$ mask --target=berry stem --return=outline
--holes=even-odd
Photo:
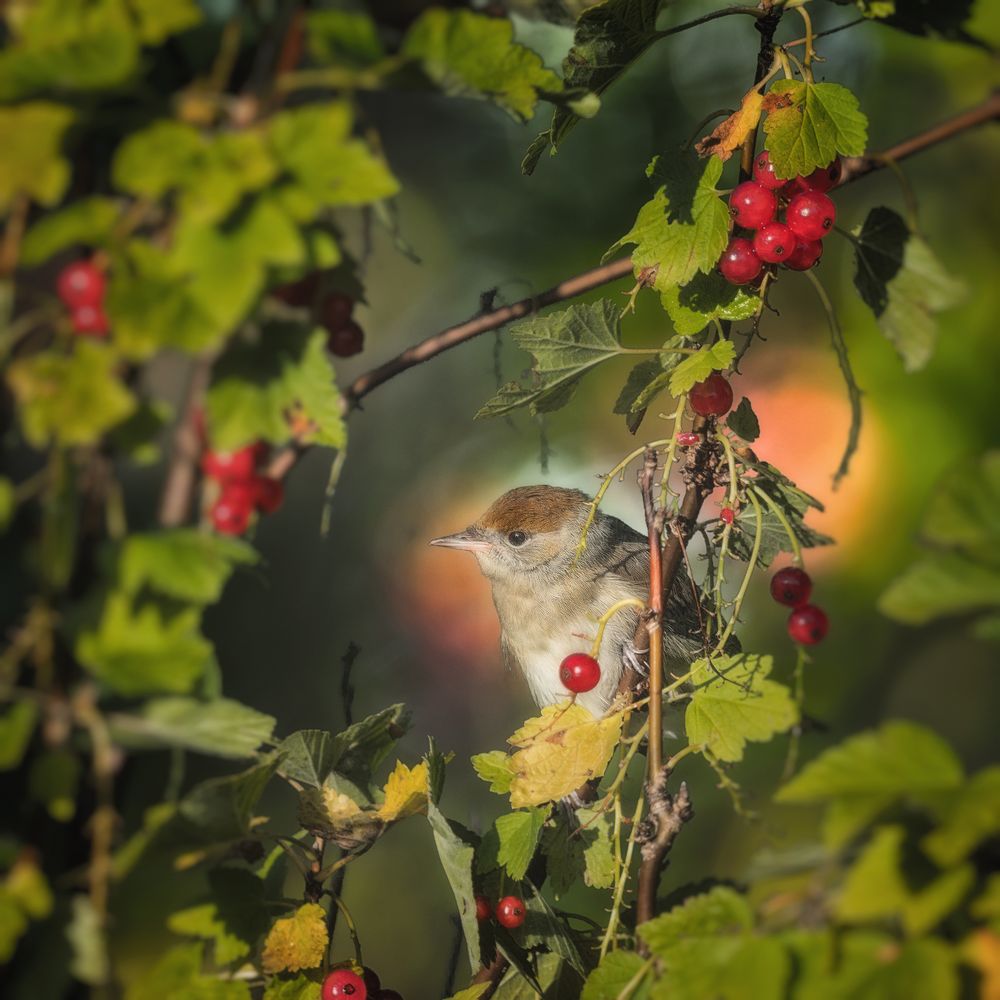
[[[793,531],[787,518],[773,499],[767,493],[756,486],[751,486],[751,490],[758,498],[762,499],[779,520],[788,538],[792,551],[792,564],[801,567],[803,563],[800,543]]]
[[[592,658],[598,659],[603,638],[608,622],[619,612],[630,606],[644,612],[648,606],[645,602],[638,598],[625,598],[612,605],[597,621],[597,631],[592,645],[590,654]]]
[[[755,512],[755,532],[753,546],[747,562],[747,569],[732,605],[731,614],[725,628],[719,637],[712,655],[718,655],[722,653],[726,644],[734,629],[752,577],[756,569],[763,535],[762,512],[760,504],[752,491],[748,496]]]

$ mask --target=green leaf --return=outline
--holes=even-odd
[[[347,439],[333,368],[326,354],[326,334],[319,330],[312,331],[298,325],[274,323],[266,327],[256,342],[235,344],[216,364],[206,403],[212,439],[215,447],[230,451],[259,439],[282,444],[291,437],[290,418],[303,428],[299,441],[341,449]]]
[[[857,98],[846,88],[836,83],[809,83],[793,80],[781,80],[771,86],[769,96],[779,95],[790,102],[787,106],[771,110],[764,121],[765,143],[777,176],[781,178],[791,178],[797,175],[805,176],[831,163],[838,153],[845,156],[859,156],[864,153],[867,141],[867,118],[860,110]]]
[[[309,49],[315,59],[320,63],[361,68],[377,62],[384,57],[384,50],[375,21],[366,13],[348,10],[329,9],[313,11],[307,14],[307,34]]]
[[[546,855],[548,883],[557,899],[570,891],[578,884],[584,870],[583,852],[584,842],[580,825],[575,815],[566,814],[557,811],[554,822],[543,829],[541,840],[541,851]],[[484,837],[481,855],[487,846],[488,835]]]
[[[640,425],[648,406],[657,395],[666,388],[670,378],[670,371],[664,369],[658,360],[646,360],[638,363],[631,371],[614,405],[613,413],[625,415],[627,428],[633,435]]]
[[[989,45],[969,32],[964,26],[973,19],[974,11],[973,0],[950,0],[948,4],[933,3],[926,0],[856,0],[865,15],[881,18],[883,23],[913,35],[940,38],[968,43],[992,52]]]
[[[81,767],[79,758],[68,750],[54,749],[42,753],[32,761],[29,773],[28,788],[30,798],[44,806],[51,818],[59,822],[68,822],[74,817]]]
[[[164,595],[185,602],[204,605],[216,602],[234,567],[238,565],[253,565],[259,559],[256,551],[247,543],[239,539],[208,534],[192,529],[178,528],[153,533],[129,535],[123,546],[119,563],[120,583],[125,592],[134,595],[147,586]]]
[[[250,988],[243,982],[236,980],[226,980],[204,973],[204,944],[197,943],[176,946],[165,953],[145,976],[130,983],[125,995],[126,1000],[163,1000],[168,997],[178,1000],[251,1000]]]
[[[760,431],[759,421],[748,398],[744,396],[737,407],[729,413],[726,419],[726,426],[747,443],[751,443],[759,437]]]
[[[154,603],[135,605],[127,594],[113,593],[108,596],[96,629],[83,632],[76,642],[76,653],[80,663],[117,693],[128,697],[162,693],[183,694],[189,692],[214,662],[213,647],[200,633],[200,610],[193,608],[183,609],[169,617]]]
[[[889,208],[877,207],[870,211],[862,227],[854,230],[855,262],[855,285],[862,298],[871,309],[882,332],[896,348],[908,372],[923,368],[932,355],[937,337],[936,313],[958,306],[967,296],[967,286],[947,273],[924,240],[910,230],[904,220]]]
[[[921,535],[927,541],[944,546],[955,546],[974,556],[981,553],[985,560],[1000,561],[1000,450],[989,450],[979,457],[961,462],[949,472],[930,498],[921,526]]]
[[[277,768],[279,755],[271,754],[241,773],[205,781],[196,786],[179,803],[176,815],[167,828],[174,838],[186,844],[212,845],[226,843],[242,839],[250,832],[253,810],[265,787]]]
[[[137,23],[139,37],[145,45],[158,45],[172,35],[189,29],[200,23],[203,15],[196,0],[128,0],[131,12]]]
[[[508,755],[502,751],[491,751],[491,752],[474,755],[471,759],[472,764],[478,776],[489,784],[491,793],[505,794],[509,792],[514,773],[510,766]]]
[[[270,979],[265,988],[262,1000],[320,1000],[321,994],[321,984],[308,978],[306,974],[301,973],[290,979],[280,979],[274,976]]]
[[[620,353],[620,309],[614,302],[603,300],[582,304],[576,303],[561,311],[523,320],[510,327],[510,335],[518,346],[532,354],[535,363],[531,373],[531,381],[526,384],[508,383],[478,411],[476,418],[501,415],[521,406],[529,405],[532,413],[549,412],[567,404],[580,380],[590,369]]]
[[[280,166],[290,177],[289,189],[305,212],[300,221],[313,218],[323,209],[341,206],[359,206],[389,198],[398,193],[399,185],[384,161],[361,140],[352,137],[354,123],[352,107],[348,101],[326,101],[284,110],[270,117],[268,127],[271,147]]]
[[[727,282],[716,270],[698,274],[685,284],[668,288],[661,293],[661,303],[668,314],[677,333],[687,336],[697,334],[715,320],[737,321],[754,317],[760,305],[759,297]]]
[[[545,68],[537,53],[513,41],[513,25],[509,20],[461,10],[451,11],[438,8],[426,11],[412,26],[403,43],[402,54],[420,61],[426,74],[449,95],[482,97],[491,100],[518,120],[527,121],[532,117],[541,91],[556,92],[562,89],[562,82],[556,74]]]
[[[721,339],[710,347],[702,347],[694,354],[687,356],[673,368],[669,382],[669,392],[676,398],[685,394],[697,383],[702,381],[715,371],[722,371],[729,367],[735,357],[735,347],[731,340]]]
[[[0,963],[6,964],[14,955],[19,941],[28,930],[29,922],[23,910],[11,893],[4,886],[0,884]]]
[[[617,949],[608,953],[588,977],[581,995],[581,1000],[617,1000],[625,993],[626,989],[638,979],[638,988],[630,995],[636,1000],[646,1000],[649,996],[649,981],[652,975],[652,969],[644,959],[636,953]],[[640,975],[645,968],[647,973],[644,977]]]
[[[38,707],[34,702],[20,701],[9,705],[0,716],[0,771],[9,771],[19,767],[35,729],[38,717]]]
[[[372,774],[387,757],[409,728],[410,716],[402,704],[395,704],[351,725],[336,737],[339,747],[339,755],[335,766],[338,773],[343,775],[363,789],[367,789],[372,779]]]
[[[23,266],[34,266],[42,263],[61,251],[72,246],[81,245],[91,247],[109,248],[112,243],[112,233],[120,214],[118,202],[106,197],[92,196],[74,201],[65,207],[42,216],[27,232],[21,245],[20,262]]]
[[[517,882],[524,878],[538,843],[539,836],[550,810],[549,806],[517,811],[497,817],[495,824],[499,840],[497,859],[500,864],[504,866],[509,876]]]
[[[745,898],[729,887],[718,886],[703,894],[692,896],[679,905],[640,926],[639,935],[654,955],[667,958],[674,947],[683,941],[749,931],[753,924],[752,912]]]
[[[787,687],[768,678],[773,665],[772,657],[753,654],[740,654],[736,656],[714,658],[711,665],[706,660],[699,660],[693,666],[692,684],[694,691],[685,713],[685,726],[690,743],[703,745],[717,760],[734,762],[742,759],[746,741],[762,742],[788,729],[798,721],[798,709]]]
[[[822,803],[841,798],[884,796],[889,801],[913,795],[924,796],[959,788],[963,779],[962,766],[951,747],[930,730],[911,722],[897,720],[884,723],[879,729],[865,731],[826,751],[802,768],[801,772],[776,792],[775,801],[790,803]]]
[[[288,779],[311,787],[320,788],[339,760],[344,748],[339,740],[329,732],[321,730],[302,730],[293,733],[279,744],[279,751],[281,755],[280,774]]]
[[[64,355],[51,350],[15,360],[8,367],[7,380],[19,404],[19,415],[25,435],[31,444],[40,448],[52,443],[64,446],[93,444],[109,429],[129,416],[136,407],[136,399],[117,377],[118,359],[106,346],[80,341],[75,344],[72,354]]]
[[[781,513],[801,547],[809,548],[833,543],[833,539],[809,527],[804,519],[810,508],[822,511],[823,507],[818,500],[799,488],[771,464],[745,462],[756,473],[752,478],[753,486],[771,499]],[[761,508],[761,542],[757,558],[758,567],[766,568],[781,551],[792,552],[792,546],[785,524],[764,499],[757,497]],[[751,504],[745,504],[735,519],[729,542],[730,554],[746,562],[751,557],[756,529],[756,512]]]
[[[970,907],[970,914],[977,919],[995,921],[1000,917],[1000,874],[991,874],[986,881],[986,886],[982,893],[973,901]]]
[[[61,150],[65,134],[73,120],[73,112],[67,107],[45,102],[29,102],[13,107],[0,108],[0,147],[4,152],[4,168],[0,175],[0,212],[7,211],[16,195],[25,195],[41,205],[52,206],[62,198],[70,178],[70,167]]]
[[[700,272],[709,272],[714,268],[728,241],[730,215],[716,188],[723,168],[723,162],[714,156],[703,162],[692,155],[658,162],[658,170],[665,172],[665,183],[639,211],[632,229],[611,247],[608,255],[629,244],[636,245],[632,254],[633,268],[638,280],[655,288],[662,294],[689,283]]]
[[[16,489],[12,481],[6,477],[0,476],[0,533],[5,532],[15,516],[17,505]]]
[[[108,436],[108,443],[111,449],[137,466],[156,465],[161,459],[160,441],[173,413],[169,405],[159,401],[140,401],[138,406],[128,418],[111,429]]]
[[[269,920],[264,900],[264,883],[250,871],[234,868],[219,868],[209,872],[210,901],[175,912],[168,918],[167,925],[173,933],[195,937],[213,942],[213,960],[224,967],[249,955],[253,943],[267,931]]]
[[[210,701],[199,701],[192,698],[175,697],[149,700],[138,714],[113,714],[109,720],[111,732],[116,741],[126,747],[137,749],[155,749],[165,747],[177,747],[214,756],[233,759],[252,757],[262,744],[270,739],[275,723],[274,718],[233,700],[221,698]]]
[[[945,867],[962,861],[983,841],[1000,833],[1000,765],[984,769],[975,775],[958,791],[953,800],[945,806],[942,824],[923,839],[922,848],[938,865]]]
[[[127,136],[116,150],[112,165],[112,179],[116,187],[125,192],[149,199],[159,199],[168,192],[184,185],[194,170],[198,158],[204,149],[205,141],[193,126],[171,119],[156,122]]]
[[[578,828],[572,834],[582,842],[582,853],[584,864],[584,883],[592,888],[605,889],[609,888],[614,884],[615,864],[614,818],[612,812],[607,809],[582,808],[577,811]]]
[[[1000,605],[1000,568],[976,564],[963,555],[956,553],[935,553],[922,558],[906,569],[903,574],[892,583],[879,600],[879,609],[889,617],[906,624],[919,625],[943,616],[959,614]]]
[[[656,19],[663,0],[601,0],[583,9],[577,22],[572,46],[563,63],[563,84],[567,91],[601,94],[619,78],[656,38]],[[551,127],[537,138],[523,172],[531,173],[541,154],[550,141],[555,151],[580,119],[571,106],[561,105],[555,109]]]

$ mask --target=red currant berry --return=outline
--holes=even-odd
[[[74,332],[83,336],[100,337],[106,336],[110,328],[108,318],[100,305],[83,304],[73,307],[71,311],[71,321]]]
[[[57,276],[57,293],[64,303],[71,308],[86,306],[98,307],[102,302],[105,290],[105,276],[91,261],[79,261],[67,265]]]
[[[331,333],[347,325],[351,318],[354,306],[354,300],[349,296],[341,292],[332,292],[325,296],[320,305],[318,319],[321,324]]]
[[[481,923],[490,919],[492,915],[492,909],[486,896],[482,895],[475,896],[476,908],[476,920]]]
[[[210,515],[214,528],[222,534],[237,535],[243,534],[248,529],[253,509],[253,491],[246,482],[232,481],[224,485],[221,495],[211,508]]]
[[[364,344],[364,334],[362,328],[352,320],[340,327],[332,330],[329,334],[327,344],[332,354],[339,357],[349,357],[362,351]]]
[[[364,980],[350,969],[340,968],[332,971],[327,975],[322,984],[321,995],[322,1000],[340,1000],[345,997],[351,1000],[367,1000],[368,994]]]
[[[370,997],[375,997],[381,989],[381,984],[380,977],[370,968],[366,966],[363,969],[363,981],[366,989]]]
[[[771,263],[783,262],[794,250],[796,243],[795,236],[788,226],[779,222],[772,222],[755,232],[753,239],[753,250],[761,260]]]
[[[807,603],[811,594],[812,582],[808,574],[799,567],[789,566],[777,571],[773,576],[770,583],[770,591],[773,598],[776,602],[791,607],[798,607]]]
[[[775,191],[783,187],[787,181],[777,177],[768,152],[764,150],[759,153],[755,159],[752,172],[754,181],[771,191]]]
[[[805,241],[797,240],[795,249],[783,262],[787,268],[799,271],[804,271],[813,267],[821,259],[823,252],[823,245],[821,241]]]
[[[793,610],[788,620],[787,627],[788,633],[795,642],[804,645],[813,645],[819,642],[827,635],[829,628],[828,618],[824,611],[817,606],[806,604]]]
[[[733,391],[728,381],[720,374],[716,372],[711,374],[704,380],[694,385],[689,392],[688,399],[693,411],[702,416],[722,416],[730,410],[733,400]]]
[[[281,507],[284,497],[284,489],[281,481],[272,477],[262,476],[256,476],[252,481],[255,505],[263,514],[271,514],[275,512]]]
[[[688,446],[695,446],[699,444],[701,440],[701,436],[698,434],[690,432],[681,432],[676,435],[676,440],[679,445],[687,447]]]
[[[836,217],[836,209],[834,203],[827,195],[817,191],[808,190],[795,195],[790,202],[786,214],[787,225],[800,240],[811,241],[822,239],[833,227]]]
[[[809,189],[823,193],[830,190],[839,183],[842,173],[842,161],[838,155],[832,162],[825,167],[818,168],[806,177],[798,178],[800,185],[800,190]]]
[[[601,676],[601,669],[599,663],[592,657],[583,653],[572,653],[565,658],[560,665],[559,672],[560,680],[567,689],[574,693],[584,693],[593,689],[599,683]]]
[[[313,272],[296,281],[273,289],[273,295],[289,306],[303,308],[311,306],[318,290],[320,276],[319,272]]]
[[[258,456],[259,445],[245,447],[231,452],[218,452],[210,450],[205,451],[201,460],[201,467],[204,474],[223,483],[236,480],[249,480],[253,477]]]
[[[735,516],[733,509],[729,507],[724,507],[720,512],[720,520],[726,524],[732,524]]]
[[[496,920],[504,927],[508,929],[516,929],[524,923],[526,915],[526,909],[522,900],[515,896],[507,896],[499,901],[496,910]]]
[[[755,181],[745,181],[737,186],[730,195],[729,203],[730,213],[737,225],[752,229],[758,229],[774,219],[777,211],[777,197],[773,192]]]
[[[741,237],[736,237],[731,239],[719,262],[719,270],[727,281],[735,285],[742,285],[754,280],[760,273],[762,266],[761,262],[755,253],[750,241]]]

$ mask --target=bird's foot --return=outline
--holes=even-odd
[[[622,649],[622,656],[623,662],[633,670],[641,677],[646,678],[648,675],[647,651],[640,651],[632,642],[624,642]]]

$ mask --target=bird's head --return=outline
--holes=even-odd
[[[484,575],[493,580],[507,580],[521,575],[558,573],[572,563],[589,510],[591,499],[581,491],[544,485],[515,488],[499,497],[479,519],[463,531],[433,539],[429,544],[470,551],[475,554]]]

